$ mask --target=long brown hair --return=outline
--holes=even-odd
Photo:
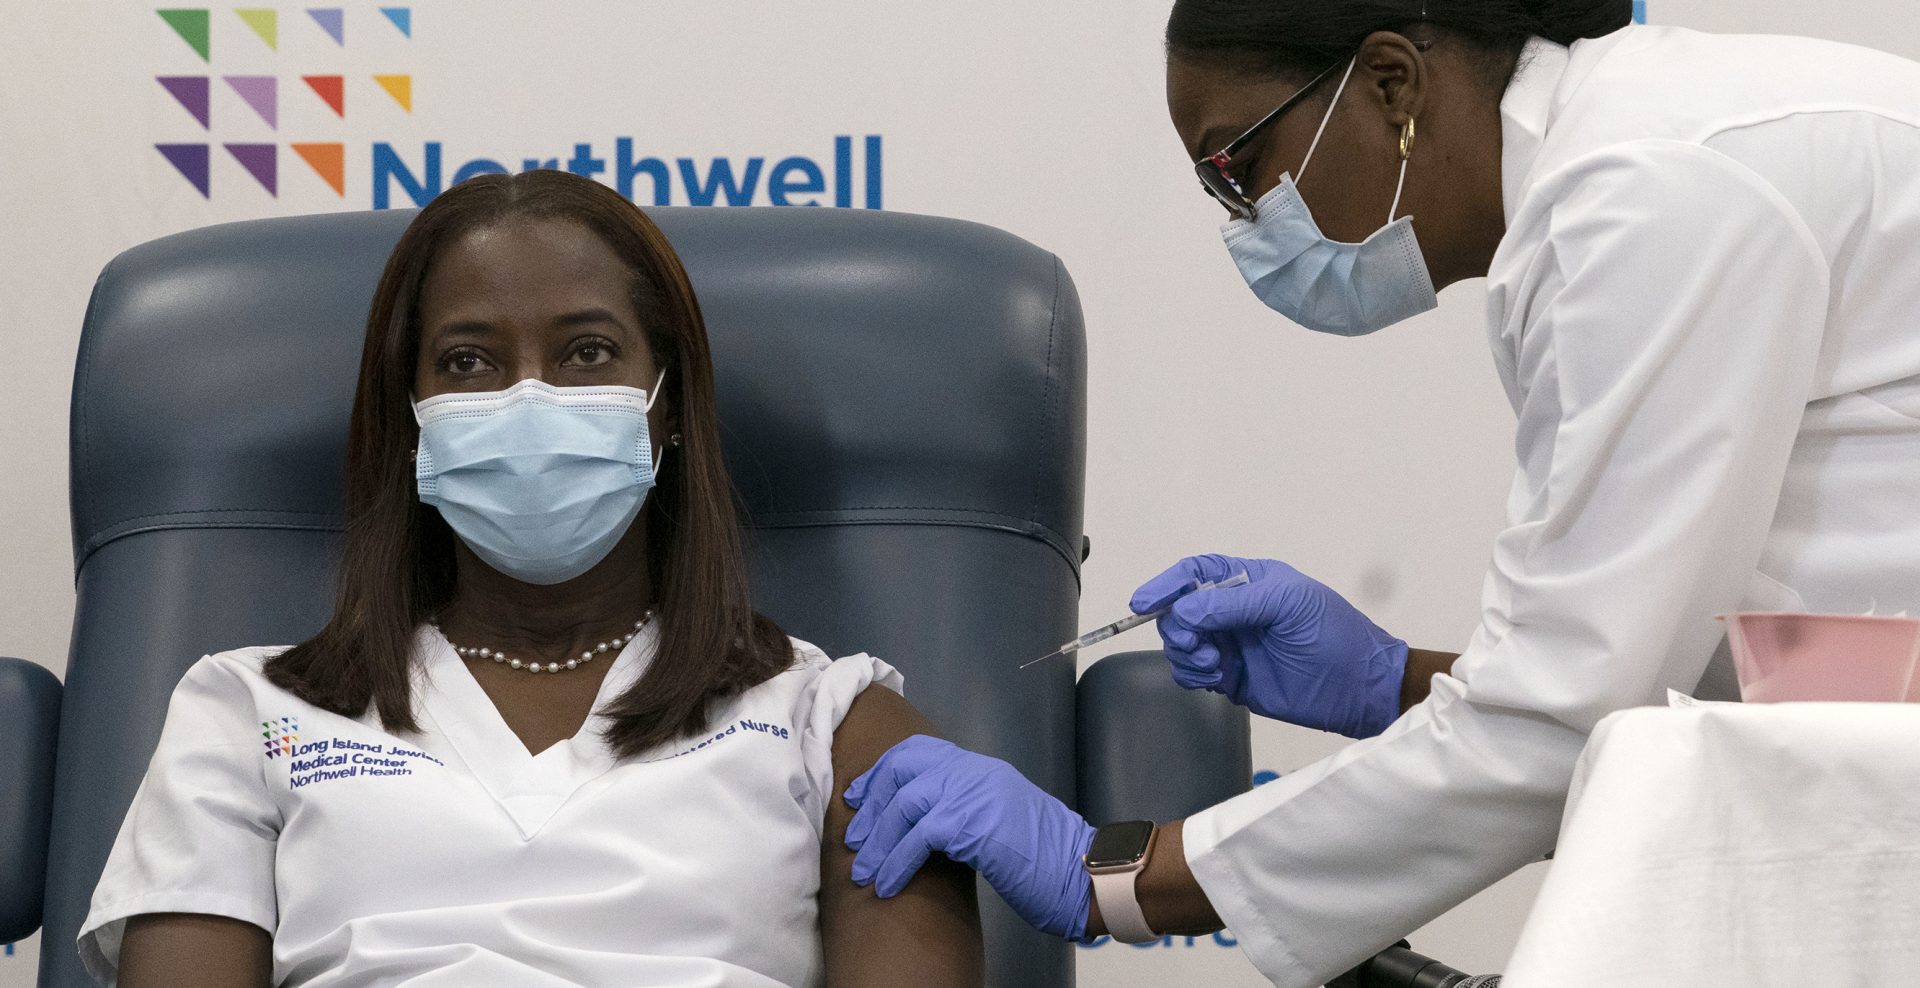
[[[388,730],[418,731],[411,695],[413,645],[417,628],[451,602],[455,585],[454,535],[438,513],[417,499],[412,456],[419,435],[409,396],[418,358],[418,296],[439,251],[472,230],[527,216],[578,222],[602,238],[633,271],[633,299],[678,417],[683,444],[666,462],[636,524],[645,524],[659,649],[641,680],[611,703],[605,741],[623,757],[705,729],[713,705],[784,671],[793,659],[783,631],[751,608],[739,518],[722,454],[710,354],[702,314],[682,264],[663,234],[637,206],[604,185],[564,172],[544,170],[473,178],[451,188],[425,206],[399,239],[377,286],[370,310],[347,446],[344,544],[334,615],[318,634],[268,662],[265,672],[274,683],[315,706],[356,718],[372,705]]]

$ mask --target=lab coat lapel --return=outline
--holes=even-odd
[[[471,774],[512,821],[523,839],[530,842],[581,787],[609,771],[617,761],[600,737],[609,722],[600,710],[639,678],[654,654],[656,638],[651,622],[614,659],[594,701],[593,711],[575,735],[536,755],[529,753],[445,638],[431,627],[423,628],[419,643],[428,680],[421,687],[421,710],[435,728],[458,753]]]

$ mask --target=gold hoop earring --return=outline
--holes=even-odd
[[[1416,135],[1416,128],[1414,120],[1410,117],[1401,130],[1399,141],[1399,151],[1402,161],[1409,160],[1415,143]]]

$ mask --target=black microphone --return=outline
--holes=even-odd
[[[1353,970],[1328,984],[1328,988],[1497,988],[1501,980],[1499,975],[1472,976],[1414,952],[1403,942],[1386,949]]]

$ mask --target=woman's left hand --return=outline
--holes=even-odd
[[[1196,580],[1220,581],[1243,571],[1250,576],[1245,585],[1201,590],[1179,598],[1157,623],[1175,681],[1182,687],[1215,691],[1262,716],[1354,738],[1372,737],[1383,731],[1399,716],[1409,649],[1406,643],[1382,630],[1333,590],[1281,561],[1204,555],[1185,558],[1137,590],[1130,605],[1139,614],[1156,609],[1161,599]]]
[[[845,790],[845,801],[858,810],[847,831],[847,845],[857,851],[851,874],[856,885],[872,885],[883,899],[897,894],[934,851],[977,870],[1009,905],[1036,929],[1072,940],[1084,940],[1091,900],[1091,880],[1082,862],[1095,831],[1080,815],[1030,782],[1008,763],[923,735],[914,735],[894,746]]]

